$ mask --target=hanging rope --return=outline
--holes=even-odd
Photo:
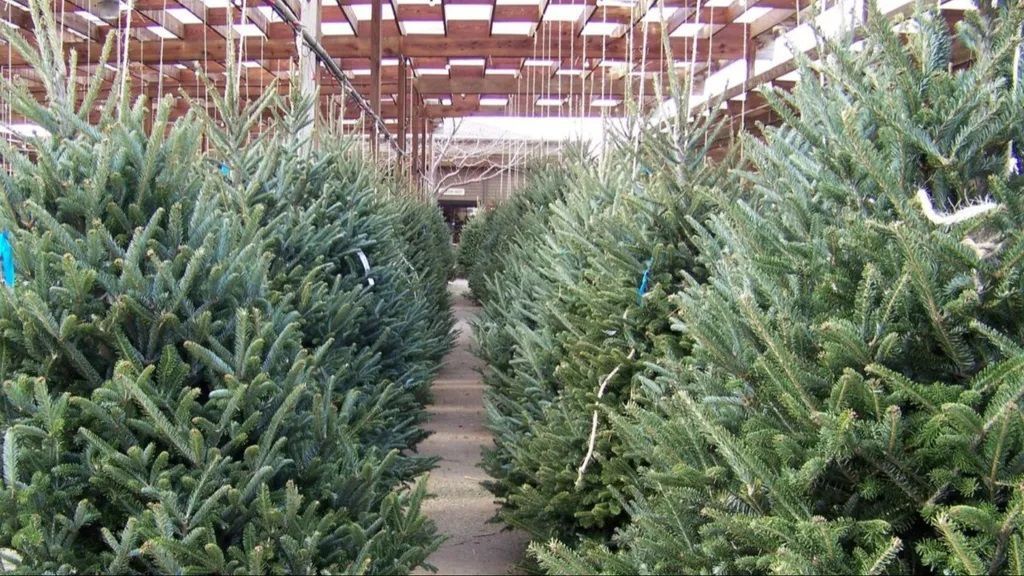
[[[158,105],[163,96],[164,74],[165,74],[164,69],[165,64],[164,60],[165,50],[165,42],[164,35],[160,35],[159,54],[159,62],[158,79],[157,94],[153,104]],[[167,0],[164,0],[162,14],[163,23],[166,23]]]
[[[241,91],[242,69],[246,68],[246,80],[248,84],[248,73],[247,69],[243,64],[245,57],[246,48],[244,38],[239,34],[238,45],[237,64],[235,73],[236,73],[235,83]],[[247,0],[242,0],[240,16],[240,23],[243,28],[248,24]],[[239,94],[240,99],[243,94]]]
[[[193,69],[193,74],[195,78],[197,94],[202,90],[203,96],[204,112],[209,114],[209,91],[201,84],[199,72]],[[208,60],[209,56],[208,41],[208,36],[209,26],[205,25],[203,27],[203,72],[206,73],[209,71],[209,64]]]
[[[127,101],[127,81],[129,74],[129,51],[134,9],[134,0],[127,0],[128,4],[128,12],[124,34],[124,39],[122,53],[121,70],[119,95],[123,106]]]
[[[745,131],[746,108],[748,96],[748,82],[754,72],[751,65],[752,60],[748,54],[749,23],[745,23],[743,29],[743,44],[744,66],[744,77],[742,85],[742,92],[743,96],[741,101],[740,132]]]

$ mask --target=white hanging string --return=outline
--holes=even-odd
[[[164,69],[165,64],[164,60],[165,50],[165,42],[164,35],[160,35],[159,54],[158,84],[156,97],[153,105],[158,106],[163,95],[164,75],[165,74]],[[162,17],[163,22],[166,23],[167,11],[167,0],[164,0],[163,4]]]
[[[239,35],[238,44],[238,52],[237,57],[236,76],[235,80],[240,92],[238,96],[241,100],[244,96],[241,92],[243,68],[246,68],[245,77],[248,85],[248,69],[243,64],[245,61],[245,40],[243,36]],[[247,0],[242,0],[240,16],[240,23],[243,30],[248,23],[248,13]],[[232,26],[231,21],[228,26]]]
[[[648,23],[645,19],[641,26],[641,32],[643,36],[641,45],[642,47],[639,78],[640,86],[638,91],[639,95],[637,105],[641,119],[644,112],[644,106],[646,89],[647,73],[648,39]],[[633,172],[635,175],[639,167],[639,152],[641,139],[643,131],[640,128],[639,122],[637,126],[634,130],[633,139],[634,152],[633,157]]]
[[[743,54],[744,60],[744,77],[742,85],[742,94],[740,118],[740,132],[745,131],[746,110],[748,97],[748,83],[753,74],[752,58],[748,54],[749,47],[748,43],[749,35],[749,23],[744,23],[743,28]]]
[[[127,0],[128,8],[122,53],[120,87],[119,96],[123,103],[127,101],[128,95],[126,94],[127,86],[127,81],[129,74],[129,52],[134,9],[134,0]]]
[[[706,67],[704,73],[704,84],[703,88],[704,100],[704,112],[710,114],[710,107],[712,103],[709,91],[708,81],[712,74],[712,56],[713,48],[711,40],[714,28],[715,14],[715,9],[711,7],[709,21],[707,28],[708,32],[707,39],[707,52]],[[709,135],[706,130],[704,133],[704,142],[705,148],[708,144]],[[700,14],[698,10],[698,19]],[[698,27],[697,30],[702,29]]]

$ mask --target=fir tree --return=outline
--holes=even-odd
[[[325,310],[325,283],[319,275],[307,280],[295,269],[311,261],[269,251],[286,228],[269,225],[267,204],[250,201],[240,179],[227,178],[198,148],[204,125],[191,116],[169,125],[170,100],[160,104],[151,131],[145,130],[145,102],[129,107],[126,93],[110,97],[98,125],[86,123],[100,77],[77,109],[73,66],[66,74],[52,13],[35,1],[31,8],[41,46],[32,49],[12,33],[6,36],[45,76],[50,100],[42,106],[20,87],[12,87],[14,110],[45,126],[53,136],[29,141],[30,155],[6,147],[2,157],[14,169],[3,177],[6,200],[0,218],[12,234],[20,274],[16,285],[0,291],[0,379],[0,429],[3,433],[3,481],[0,493],[0,550],[20,571],[305,573],[316,572],[405,572],[422,562],[439,541],[418,508],[425,494],[422,482],[411,492],[401,485],[426,463],[399,455],[421,435],[404,410],[419,407],[401,379],[386,380],[376,345],[357,338],[348,348],[339,347],[321,325],[304,323],[303,312]],[[396,374],[432,374],[447,336],[443,334],[396,369]],[[299,211],[290,229],[307,230],[312,215]],[[377,312],[384,323],[404,316]],[[349,358],[366,358],[366,365],[343,363]],[[395,303],[381,298],[377,308]]]
[[[744,142],[753,170],[742,175],[751,195],[743,201],[724,200],[702,228],[698,250],[710,273],[706,282],[690,282],[675,298],[674,326],[693,351],[681,358],[659,360],[664,374],[645,383],[646,397],[613,419],[629,456],[650,458],[623,499],[631,520],[610,542],[587,542],[576,550],[556,542],[532,548],[546,570],[591,572],[966,573],[1018,573],[1021,569],[1021,443],[1024,437],[1018,402],[1024,389],[1021,314],[1022,208],[1017,144],[1022,136],[1020,69],[1022,8],[1018,4],[984,7],[950,30],[938,10],[921,10],[913,18],[915,33],[903,37],[889,20],[872,11],[859,52],[846,37],[829,44],[820,64],[802,63],[803,80],[792,94],[773,93],[774,108],[785,119],[782,127],[766,129],[766,140]],[[950,67],[954,45],[969,52],[970,66]]]
[[[703,275],[694,258],[689,218],[704,212],[706,191],[726,179],[725,171],[706,162],[707,145],[714,140],[719,124],[713,115],[693,125],[678,117],[663,134],[652,129],[638,149],[626,138],[597,163],[583,159],[571,163],[570,172],[536,181],[533,186],[564,185],[564,195],[548,186],[490,214],[487,222],[502,235],[499,221],[522,223],[519,233],[510,234],[484,282],[484,312],[477,330],[484,358],[489,361],[487,404],[496,447],[485,456],[488,470],[497,480],[492,489],[504,499],[503,518],[540,539],[593,537],[603,541],[627,518],[617,493],[631,483],[628,473],[647,459],[625,455],[606,417],[638,394],[652,358],[682,353],[671,334],[665,291],[685,277]]]

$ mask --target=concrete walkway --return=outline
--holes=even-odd
[[[503,530],[504,524],[489,522],[498,510],[493,496],[479,484],[488,477],[480,467],[482,447],[491,445],[491,436],[484,426],[485,415],[482,403],[483,385],[478,370],[482,364],[471,352],[471,329],[468,322],[479,310],[466,295],[468,288],[464,279],[450,283],[459,335],[455,348],[450,352],[433,387],[434,404],[428,408],[429,420],[425,428],[433,434],[418,446],[421,454],[439,456],[441,460],[437,468],[430,473],[429,489],[435,496],[424,505],[424,510],[448,539],[427,561],[438,568],[438,574],[509,574],[523,557],[528,539],[524,534]]]

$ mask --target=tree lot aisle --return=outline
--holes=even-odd
[[[480,483],[487,476],[480,467],[482,446],[491,445],[491,436],[484,426],[484,413],[482,405],[483,384],[478,370],[482,363],[470,351],[471,337],[470,323],[479,310],[466,295],[467,285],[463,279],[450,283],[454,304],[458,337],[455,347],[447,356],[433,388],[434,404],[428,408],[429,420],[425,427],[432,435],[420,445],[421,455],[442,458],[437,468],[430,473],[429,491],[436,496],[423,505],[423,510],[449,539],[427,561],[437,567],[440,574],[508,574],[523,557],[527,540],[524,534],[503,529],[503,525],[490,522],[498,509],[493,497]]]

